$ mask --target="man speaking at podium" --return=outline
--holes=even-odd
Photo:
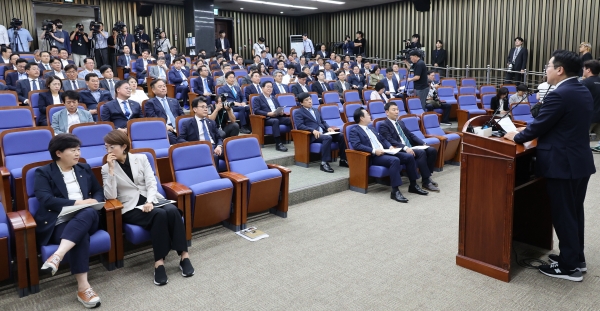
[[[586,268],[584,253],[584,204],[588,182],[595,169],[593,158],[589,145],[589,131],[593,106],[593,99],[589,90],[577,80],[578,71],[582,68],[582,63],[578,55],[570,51],[556,50],[547,66],[548,83],[555,86],[555,90],[547,95],[536,119],[520,132],[509,132],[504,137],[520,144],[538,138],[537,149],[536,174],[546,178],[548,195],[550,199],[552,222],[558,238],[560,255],[549,255],[550,265],[540,265],[538,270],[548,276],[581,282]]]

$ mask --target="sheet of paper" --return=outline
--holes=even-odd
[[[516,131],[517,129],[515,125],[513,123],[509,118],[502,118],[499,122],[498,124],[501,126],[504,131],[509,132]]]
[[[394,155],[401,151],[400,147],[395,149],[383,149],[384,153],[392,155]]]
[[[427,145],[421,145],[419,146],[414,146],[410,148],[412,149],[426,149],[430,147]]]
[[[328,136],[339,134],[339,132],[324,132],[323,135],[330,135]]]
[[[105,202],[97,202],[99,203],[85,204],[79,205],[67,206],[63,207],[58,217],[66,215],[77,211],[87,207],[92,207],[96,210],[101,210],[104,206]]]

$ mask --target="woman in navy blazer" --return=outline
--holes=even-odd
[[[51,139],[48,149],[54,162],[38,168],[35,172],[34,191],[35,196],[39,202],[39,208],[34,217],[36,224],[36,235],[38,248],[49,244],[58,244],[59,246],[55,253],[46,260],[41,269],[55,274],[62,259],[68,254],[71,271],[75,276],[78,284],[78,300],[88,308],[100,306],[100,299],[88,283],[90,236],[98,230],[99,218],[98,212],[91,207],[87,207],[71,214],[71,217],[58,217],[63,207],[97,203],[103,201],[103,190],[91,170],[89,164],[79,163],[81,142],[77,137],[71,134],[59,134]]]
[[[48,92],[40,92],[38,102],[38,107],[40,114],[38,118],[38,125],[43,126],[47,126],[48,124],[46,116],[46,110],[47,106],[55,104],[64,104],[61,94],[62,86],[62,82],[60,78],[53,76],[49,76],[46,80],[46,87],[48,88]]]

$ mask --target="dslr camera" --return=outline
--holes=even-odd
[[[16,29],[18,26],[22,26],[22,20],[18,18],[12,18],[10,23],[10,27],[8,28],[12,28]]]
[[[234,102],[232,101],[227,101],[227,95],[225,94],[221,94],[220,97],[223,108],[229,109],[228,108],[234,107]]]
[[[126,24],[121,21],[118,21],[118,22],[114,24],[113,29],[120,33],[123,32],[123,31],[126,26]]]
[[[141,40],[141,32],[145,29],[144,25],[140,24],[139,24],[135,26],[134,30],[134,34],[135,40],[136,42]]]
[[[41,30],[47,32],[52,32],[54,23],[52,20],[44,20],[42,23],[42,25]]]
[[[153,31],[153,35],[155,39],[155,41],[160,39],[160,35],[163,31],[162,28],[158,27],[156,27]]]
[[[96,34],[100,33],[100,30],[101,24],[100,24],[95,21],[91,21],[89,26],[89,30]]]

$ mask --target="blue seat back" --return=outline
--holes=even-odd
[[[344,112],[346,115],[349,120],[353,115],[356,110],[357,109],[362,107],[362,104],[359,102],[348,102],[344,104]]]
[[[319,107],[319,112],[320,112],[323,119],[330,126],[338,126],[341,130],[344,124],[339,111],[339,108],[336,106],[323,105]]]
[[[405,117],[407,118],[402,118],[401,120],[404,124],[405,128],[416,136],[423,140],[426,138],[424,136],[420,129],[419,122],[419,118],[415,117]]]
[[[371,98],[371,96],[370,96],[373,91],[374,93],[374,90],[368,89],[363,91],[363,98],[365,101],[365,102]]]
[[[440,98],[445,97],[454,97],[453,89],[448,87],[442,87],[438,88],[438,95]]]
[[[6,108],[4,109],[0,109],[0,132],[8,129],[19,128],[32,127],[34,126],[32,114],[30,109],[24,107],[22,108],[17,107],[13,109]]]
[[[168,139],[164,122],[151,120],[150,121],[136,122],[132,123],[131,125],[129,134],[131,138],[133,148],[145,148],[158,149],[169,148],[170,144]]]
[[[476,88],[476,80],[474,79],[462,79],[461,82],[461,86],[466,87],[464,86],[469,86],[475,88]]]
[[[457,83],[455,79],[450,78],[448,79],[443,79],[441,82],[441,86],[451,87],[455,89],[457,89]]]
[[[110,124],[98,124],[90,123],[81,126],[73,127],[71,133],[79,138],[81,142],[81,157],[85,158],[91,166],[96,166],[90,160],[94,158],[102,158],[106,153],[103,137],[114,129]]]
[[[390,99],[389,103],[390,102],[395,102],[398,107],[399,112],[399,116],[405,115],[407,114],[404,103],[401,99]]]
[[[513,94],[517,92],[517,89],[515,85],[502,85],[502,87],[506,87],[509,91],[509,94]]]
[[[420,115],[424,113],[425,112],[422,107],[421,102],[419,98],[408,98],[407,103],[409,111],[412,114]]]
[[[375,100],[377,101],[370,101],[368,104],[368,109],[372,119],[373,120],[378,119],[376,118],[386,117],[385,110],[385,105],[383,101]]]
[[[269,81],[273,83],[275,83],[273,77],[269,76],[261,76],[260,79],[260,84],[262,85],[263,82]]]
[[[399,68],[398,72],[400,76],[401,79],[404,79],[406,77],[407,73],[407,69],[405,68]]]
[[[334,89],[335,83],[336,82],[329,82],[329,88],[330,90],[334,90],[335,88]]]
[[[35,172],[39,166],[43,166],[41,165],[33,167],[26,172],[25,181],[25,187],[28,204],[29,211],[34,218],[36,214],[39,209],[39,202],[35,196],[34,192],[35,188]]]
[[[10,171],[14,178],[21,178],[21,168],[30,163],[48,160],[52,160],[48,149],[48,145],[53,135],[51,131],[45,128],[32,128],[26,130],[7,133],[3,133],[1,145],[5,158],[5,167]]]
[[[194,77],[190,76],[188,85],[190,89],[190,91],[192,91],[194,83],[194,81],[199,77]],[[208,91],[212,93],[212,91]]]
[[[497,90],[495,86],[487,85],[480,87],[480,94],[496,94]]]
[[[312,107],[316,109],[318,109],[318,108],[320,104],[318,96],[316,93],[312,93],[310,94],[312,101]]]
[[[246,138],[242,138],[228,141],[225,148],[226,156],[229,166],[230,171],[246,175],[251,173],[268,169],[268,168],[262,156],[259,143],[256,137],[250,137]]]
[[[485,109],[491,109],[491,99],[497,95],[495,94],[485,94],[481,96],[483,107]]]
[[[208,144],[201,143],[193,145],[177,146],[172,148],[172,157],[173,169],[176,181],[188,186],[213,180],[220,179],[220,177],[215,166],[213,163],[212,148]]]
[[[521,104],[513,106],[514,108],[512,111],[512,116],[514,120],[517,120],[528,121],[534,118],[533,117],[531,113],[531,109],[529,104],[525,103],[521,103]]]
[[[234,75],[236,78],[240,78],[245,76],[247,75],[247,71],[242,69],[237,69],[235,70],[234,71]]]
[[[335,92],[324,92],[323,95],[323,103],[326,104],[338,104],[342,102],[340,102],[339,93]]]
[[[436,114],[426,114],[422,116],[422,120],[423,124],[426,134],[431,135],[443,136],[446,134],[439,124],[438,117]]]
[[[18,101],[13,94],[9,93],[0,93],[0,107],[12,106],[17,107],[18,105]]]
[[[476,95],[476,91],[475,87],[467,86],[468,87],[462,86],[464,87],[460,87],[459,92],[460,95]]]
[[[344,98],[344,102],[360,102],[361,100],[358,91],[347,91],[343,93]]]
[[[536,94],[532,94],[528,96],[528,102],[531,104],[529,105],[533,105],[539,102],[536,96]]]
[[[479,110],[479,107],[477,106],[476,97],[475,95],[460,95],[458,99],[458,104],[460,109],[463,110]]]
[[[32,107],[36,120],[40,120],[39,119],[40,112],[38,107],[39,97],[39,93],[36,92],[36,93],[31,94],[30,106]]]
[[[295,96],[292,94],[277,94],[276,97],[281,107],[283,107],[285,112],[288,114],[292,107],[297,106]]]

